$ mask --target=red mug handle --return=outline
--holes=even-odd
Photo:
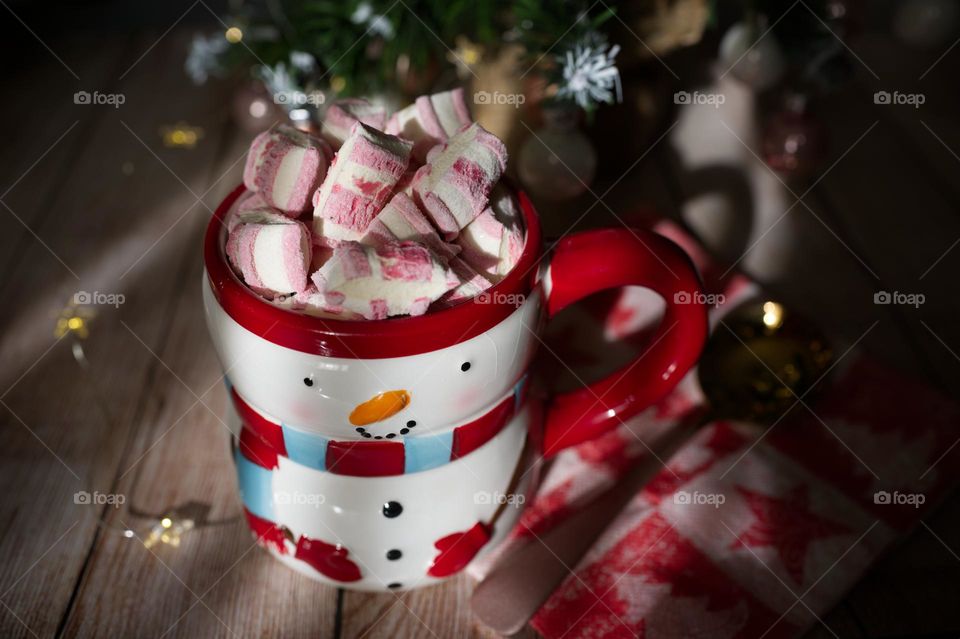
[[[544,430],[544,455],[550,457],[563,449],[596,437],[653,404],[672,390],[697,360],[704,345],[708,331],[707,311],[698,274],[688,256],[674,243],[662,236],[648,231],[623,228],[581,232],[562,239],[555,248],[545,278],[548,318],[552,318],[565,307],[592,294],[608,289],[632,285],[647,286],[666,301],[665,313],[646,350],[621,369],[587,387],[554,396],[548,405]]]

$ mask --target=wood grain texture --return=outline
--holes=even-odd
[[[179,223],[187,229],[190,240],[184,243],[186,252],[178,261],[185,264],[177,279],[178,293],[166,346],[155,355],[161,365],[153,382],[164,394],[147,393],[142,425],[122,462],[117,491],[129,497],[129,512],[108,512],[106,524],[116,527],[136,526],[135,510],[157,515],[193,502],[210,508],[206,516],[215,524],[189,535],[180,548],[156,547],[154,553],[116,533],[102,535],[93,551],[93,565],[78,594],[77,604],[65,631],[82,636],[128,635],[140,627],[154,628],[170,636],[324,636],[334,631],[337,592],[282,567],[256,546],[241,515],[232,460],[228,453],[229,429],[222,419],[227,401],[220,367],[207,335],[199,293],[203,267],[198,248],[209,214],[196,214]],[[244,154],[249,138],[235,135],[224,147],[215,166],[228,174],[209,195],[216,202],[237,184],[241,167],[234,162]],[[125,584],[140,582],[145,591],[170,593],[154,607],[145,607],[140,600],[122,598]],[[127,602],[122,614],[97,615],[104,594],[109,599]],[[147,257],[144,271],[156,271],[166,261],[160,255]],[[133,323],[124,327],[135,340],[140,327]]]
[[[144,170],[143,185],[121,184],[120,160],[139,144],[117,122],[121,116],[143,125],[168,117],[156,108],[150,111],[142,101],[124,114],[99,112],[91,121],[87,142],[62,174],[55,174],[39,192],[53,197],[38,202],[47,208],[31,220],[49,248],[32,241],[0,287],[5,299],[18,300],[17,312],[3,317],[3,359],[7,363],[1,436],[7,462],[2,487],[12,498],[4,501],[4,520],[9,532],[0,543],[0,552],[10,569],[3,599],[8,613],[0,621],[7,634],[54,634],[97,529],[103,507],[74,504],[77,491],[109,491],[153,363],[149,354],[124,344],[119,310],[101,306],[93,337],[84,344],[96,375],[84,376],[71,355],[69,342],[54,343],[53,323],[64,304],[78,291],[122,292],[107,261],[114,257],[118,240],[130,226],[129,206],[146,196],[162,201],[166,185]],[[129,295],[123,311],[129,317],[144,317],[143,338],[154,344],[166,329],[168,305],[174,291],[173,280],[155,282],[150,295]],[[147,96],[150,77],[131,77],[124,90]],[[189,159],[197,168],[213,160],[212,145]],[[155,78],[164,77],[162,61],[144,62],[145,70]],[[113,43],[113,56],[126,54],[124,40]],[[204,106],[202,102],[183,107],[185,116]],[[51,255],[52,250],[73,270],[73,274]],[[107,392],[111,401],[106,405],[98,399]],[[16,190],[27,187],[33,172]],[[93,108],[71,104],[72,109]],[[109,166],[111,179],[103,180]]]
[[[924,303],[918,307],[896,306],[890,308],[906,339],[926,363],[928,381],[954,397],[960,396],[960,327],[955,320],[960,309],[954,283],[960,256],[949,248],[960,236],[960,221],[956,214],[956,176],[960,161],[945,157],[945,149],[922,123],[933,124],[947,104],[956,104],[956,94],[931,80],[934,74],[956,74],[957,61],[944,59],[921,85],[911,81],[927,67],[908,51],[900,51],[896,64],[891,60],[898,52],[864,47],[866,58],[880,76],[887,91],[925,91],[933,109],[890,106],[856,107],[872,99],[871,86],[866,80],[827,106],[836,116],[830,120],[832,135],[839,139],[862,126],[867,118],[884,117],[849,165],[832,173],[823,181],[822,191],[836,221],[848,229],[850,240],[876,268],[883,290],[925,295]],[[946,633],[960,628],[960,611],[950,603],[960,600],[960,589],[954,576],[960,567],[960,502],[955,494],[923,521],[895,551],[877,564],[847,599],[870,636],[883,634]],[[937,127],[944,139],[955,140],[955,125]],[[940,170],[955,177],[947,181],[932,179]],[[916,145],[904,145],[904,135]],[[908,188],[925,183],[928,187]]]

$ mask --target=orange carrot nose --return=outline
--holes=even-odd
[[[348,418],[351,424],[358,426],[374,423],[388,418],[404,409],[410,403],[410,394],[405,390],[394,390],[381,393],[355,407]]]

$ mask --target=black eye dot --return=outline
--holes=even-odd
[[[382,512],[385,517],[390,518],[394,518],[398,516],[402,513],[403,509],[402,505],[398,502],[394,501],[390,501],[383,504],[382,508]]]
[[[403,428],[400,430],[400,434],[404,435],[410,432],[408,428]]]
[[[386,554],[387,559],[393,561],[400,559],[402,556],[402,552],[397,549],[390,549]]]
[[[471,366],[470,362],[464,362],[463,364],[462,362],[460,369],[464,372],[468,371],[471,367]]]
[[[303,383],[308,387],[312,387],[314,382],[311,378],[308,377],[303,379]]]
[[[390,589],[397,589],[402,587],[402,583],[395,582],[388,585],[389,590]]]
[[[406,425],[409,428],[413,428],[417,425],[416,421],[412,420],[411,420],[407,422]]]

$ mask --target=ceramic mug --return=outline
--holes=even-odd
[[[544,255],[538,216],[524,193],[516,194],[526,230],[526,243],[517,264],[503,280],[472,300],[420,316],[373,321],[324,319],[280,308],[258,297],[238,279],[224,257],[225,220],[244,190],[241,185],[221,203],[210,222],[205,239],[203,296],[209,330],[225,371],[232,400],[230,418],[237,428],[236,458],[241,495],[248,523],[263,545],[284,563],[314,578],[350,588],[375,590],[424,586],[454,574],[504,536],[515,523],[535,482],[534,462],[605,432],[652,404],[672,389],[695,362],[707,336],[707,317],[698,277],[688,257],[670,240],[643,230],[611,229],[569,234]],[[625,286],[646,286],[664,299],[666,311],[646,351],[623,368],[585,388],[544,399],[526,393],[526,374],[545,322],[569,305],[598,291]]]

